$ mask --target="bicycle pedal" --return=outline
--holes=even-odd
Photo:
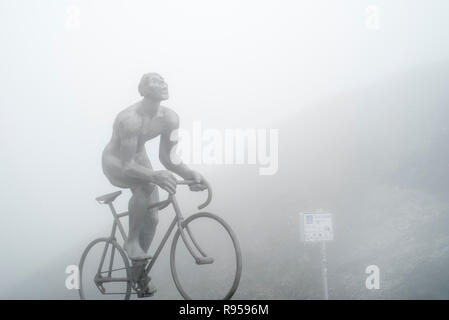
[[[97,287],[102,294],[105,294],[106,292],[106,290],[103,285],[97,285]]]

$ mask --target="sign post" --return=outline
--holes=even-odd
[[[323,241],[321,243],[321,248],[322,268],[322,276],[323,292],[323,296],[324,300],[329,300],[328,289],[327,270],[327,264],[326,247],[326,243],[327,242]]]
[[[327,267],[327,263],[326,242],[333,241],[334,237],[332,215],[331,213],[325,213],[322,211],[311,213],[300,213],[300,232],[301,240],[307,243],[321,243],[321,270],[323,293],[323,299],[328,300],[329,298],[328,290]]]

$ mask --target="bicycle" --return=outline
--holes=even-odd
[[[81,299],[86,299],[86,290],[83,285],[84,273],[86,258],[94,247],[100,246],[101,258],[93,278],[94,285],[93,290],[97,289],[102,295],[122,295],[125,300],[129,300],[132,294],[136,294],[140,298],[145,297],[145,288],[151,278],[148,276],[157,259],[173,230],[178,227],[173,237],[170,252],[170,264],[171,274],[177,289],[183,298],[187,300],[192,299],[190,294],[184,289],[178,273],[176,256],[178,240],[181,238],[188,253],[193,258],[196,265],[209,265],[214,263],[214,258],[206,253],[193,234],[191,224],[195,221],[207,219],[217,222],[227,233],[232,241],[233,255],[235,254],[235,274],[231,275],[232,286],[226,291],[221,299],[226,300],[231,298],[237,289],[241,277],[242,263],[241,251],[236,235],[227,223],[217,215],[207,212],[199,212],[184,219],[175,195],[169,195],[167,199],[150,205],[148,209],[155,208],[162,210],[171,204],[175,212],[175,216],[158,246],[153,256],[140,265],[140,271],[136,276],[136,266],[131,266],[130,261],[122,247],[117,241],[116,236],[117,229],[126,243],[127,237],[120,219],[129,215],[129,211],[117,213],[112,203],[122,192],[118,191],[95,198],[99,203],[108,205],[114,218],[110,236],[96,239],[87,246],[82,255],[79,266],[79,294]],[[207,184],[208,195],[206,201],[197,208],[201,210],[211,203],[212,193],[211,186]],[[105,284],[122,284],[125,288],[117,292],[106,289]],[[178,181],[177,185],[189,185],[196,182],[188,180]],[[108,259],[107,269],[103,270],[104,264]],[[209,241],[203,241],[202,246]],[[116,251],[118,253],[118,267]],[[229,267],[225,270],[229,273]]]

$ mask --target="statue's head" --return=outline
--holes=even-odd
[[[157,73],[147,73],[142,76],[138,88],[138,90],[141,96],[157,100],[167,100],[169,97],[167,84],[163,78]]]

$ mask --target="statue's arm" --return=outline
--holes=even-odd
[[[179,118],[175,112],[170,111],[166,118],[167,123],[165,129],[161,134],[159,153],[159,159],[166,169],[175,173],[182,177],[184,179],[192,179],[193,171],[184,164],[181,160],[176,152],[176,147],[177,149],[179,134],[178,136],[179,122]]]
[[[155,174],[156,173],[152,170],[139,164],[139,163],[135,161],[138,149],[138,131],[131,125],[126,125],[122,123],[118,127],[120,139],[120,155],[122,163],[123,173],[125,176],[135,178],[142,179],[149,182],[153,182]]]

